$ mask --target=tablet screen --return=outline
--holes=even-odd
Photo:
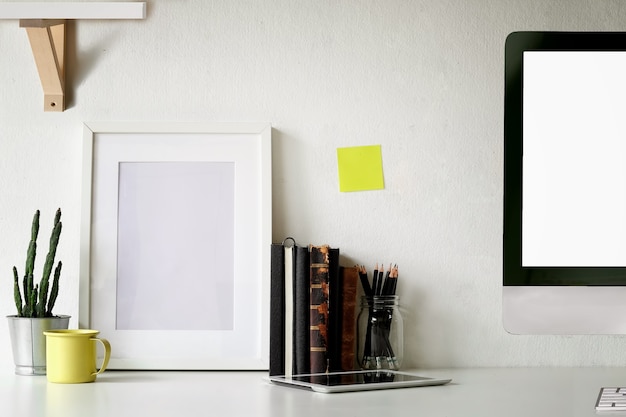
[[[441,385],[450,382],[450,379],[440,379],[421,376],[409,373],[387,370],[380,370],[378,371],[358,371],[342,372],[319,374],[311,374],[295,375],[287,377],[283,376],[270,376],[269,380],[278,384],[306,388],[321,392],[338,392],[393,388],[435,385]]]

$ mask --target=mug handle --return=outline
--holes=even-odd
[[[94,338],[96,337],[89,339],[91,340],[100,342],[103,345],[104,349],[104,359],[102,365],[99,370],[96,371],[98,372],[92,373],[92,376],[95,375],[99,374],[105,371],[109,361],[111,353],[111,346],[108,340],[101,338]]]

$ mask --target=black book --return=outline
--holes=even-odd
[[[270,296],[270,340],[269,375],[284,375],[285,371],[285,309],[284,252],[284,248],[282,244],[271,244],[271,251]]]
[[[341,371],[342,339],[342,278],[340,274],[339,257],[339,248],[329,248],[329,306],[328,339],[329,337],[327,354],[329,365],[329,371]]]
[[[295,246],[295,253],[294,299],[294,313],[293,322],[294,336],[293,340],[294,346],[293,350],[294,362],[294,374],[303,374],[310,373],[310,359],[309,351],[310,343],[309,316],[310,300],[309,296],[310,288],[309,279],[310,269],[309,250],[308,247]]]

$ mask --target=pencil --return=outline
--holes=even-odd
[[[384,283],[381,291],[381,295],[385,296],[390,295],[391,286],[392,282],[390,280],[390,273],[392,268],[392,264],[390,264],[389,268],[387,271],[386,270]]]
[[[358,271],[361,282],[365,296],[367,297],[371,297],[372,295],[372,290],[367,277],[367,273],[365,267],[361,265],[362,266],[357,266]]]
[[[393,284],[391,288],[390,295],[395,295],[396,291],[397,284],[398,278],[398,268],[396,263],[392,271],[393,280]]]
[[[372,286],[373,294],[371,295],[375,296],[378,295],[378,263],[377,263],[373,272],[373,277]]]
[[[378,280],[377,295],[379,296],[383,295],[382,290],[383,292],[384,271],[384,265],[381,264],[382,266],[378,273]]]

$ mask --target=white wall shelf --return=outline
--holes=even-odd
[[[6,2],[0,4],[0,19],[65,19],[69,20],[74,19],[144,19],[146,15],[146,2],[30,2],[26,3],[20,2]]]
[[[144,19],[146,15],[146,2],[30,2],[26,3],[6,2],[0,4],[0,19],[18,19],[21,27],[25,28],[28,35],[44,93],[44,111],[65,111],[65,28],[67,20],[86,19]]]

